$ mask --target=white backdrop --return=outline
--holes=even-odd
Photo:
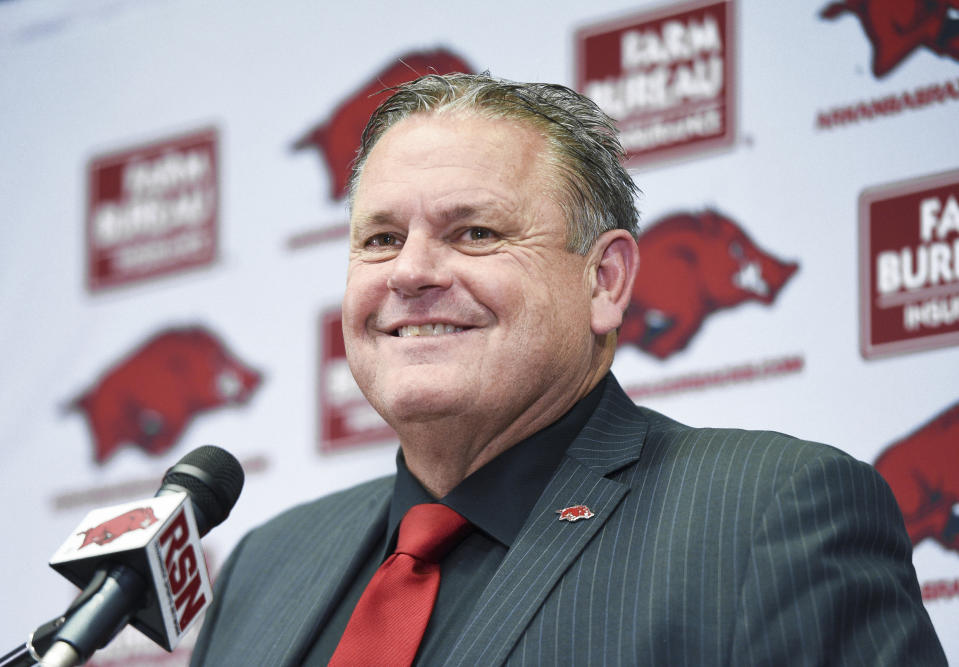
[[[338,237],[291,248],[291,238],[345,222],[343,203],[331,198],[327,168],[314,151],[292,151],[291,144],[405,52],[445,47],[478,69],[513,79],[574,83],[575,30],[663,4],[657,1],[450,2],[390,3],[246,2],[9,0],[0,4],[0,491],[5,510],[0,514],[0,653],[24,641],[26,633],[63,610],[76,591],[45,565],[55,550],[91,507],[152,494],[166,468],[200,443],[220,444],[249,465],[246,487],[230,519],[204,541],[214,570],[245,531],[284,508],[392,470],[396,443],[388,440],[329,452],[318,449],[319,324],[322,314],[338,307],[344,285],[346,241]],[[629,345],[620,349],[613,371],[629,387],[788,357],[802,362],[791,372],[643,398],[643,403],[693,425],[763,427],[829,443],[871,463],[882,450],[959,401],[959,350],[955,345],[867,361],[859,352],[858,201],[863,189],[959,169],[959,100],[954,98],[830,129],[816,127],[819,112],[959,79],[958,61],[920,47],[883,78],[870,72],[871,46],[857,18],[819,19],[824,0],[785,3],[741,0],[736,4],[738,133],[732,147],[676,162],[635,167],[645,225],[670,213],[715,208],[737,221],[762,248],[800,267],[770,307],[751,302],[710,315],[686,348],[661,361]],[[91,158],[214,127],[219,169],[219,251],[211,265],[91,293],[86,286],[85,212]],[[122,358],[162,329],[203,325],[264,378],[248,403],[198,414],[172,448],[154,457],[131,445],[98,463],[84,414],[64,408]],[[921,583],[959,581],[959,552],[928,539],[916,545],[914,559]],[[959,597],[953,592],[926,601],[951,661],[959,662]],[[111,655],[136,665],[139,646],[129,630]],[[944,473],[959,489],[959,453]],[[106,500],[91,495],[95,489],[114,490]],[[117,487],[142,481],[124,495]],[[182,664],[185,651],[164,664]]]

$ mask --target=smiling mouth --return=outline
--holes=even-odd
[[[393,336],[402,337],[436,336],[440,335],[456,333],[464,331],[464,328],[450,324],[440,323],[432,324],[410,325],[402,326],[393,331]]]

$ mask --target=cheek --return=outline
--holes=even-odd
[[[349,290],[346,290],[342,303],[342,325],[344,337],[348,345],[353,334],[356,328],[356,318],[358,317],[359,307],[356,296]]]
[[[545,325],[549,331],[548,335],[555,340],[556,345],[562,347],[572,346],[578,347],[591,338],[591,301],[588,286],[584,284],[582,276],[574,273],[569,273],[562,277],[556,276],[550,285],[548,294],[542,301],[548,305],[548,321]]]
[[[567,337],[569,332],[579,330],[580,323],[585,322],[582,326],[588,328],[588,305],[583,295],[583,289],[581,284],[560,279],[556,274],[541,279],[533,284],[529,284],[522,290],[504,289],[498,303],[503,317],[510,317],[520,329],[519,334],[529,337],[529,345],[535,346],[537,340],[551,340],[553,345],[571,343]]]
[[[344,350],[348,368],[358,386],[362,389],[369,384],[372,370],[376,367],[372,362],[371,352],[368,340],[363,337],[364,328],[362,324],[362,319],[351,318],[344,299],[343,318],[343,330]]]
[[[376,295],[374,284],[366,271],[352,269],[348,272],[346,287],[342,303],[342,317],[344,334],[348,345],[350,336],[359,334],[365,327],[365,322],[373,311]]]

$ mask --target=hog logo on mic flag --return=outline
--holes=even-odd
[[[131,531],[146,528],[157,521],[152,507],[147,506],[132,509],[88,529],[83,530],[78,533],[84,535],[84,540],[78,549],[82,549],[90,544],[96,544],[103,545],[109,543]]]
[[[95,383],[68,406],[85,414],[94,442],[95,461],[103,464],[120,446],[133,445],[152,455],[162,454],[174,446],[193,417],[200,413],[221,407],[246,403],[261,383],[261,374],[244,363],[231,353],[217,336],[203,327],[170,328],[155,335],[126,357],[111,365]]]
[[[85,588],[97,571],[117,565],[134,570],[146,580],[148,591],[128,622],[169,652],[178,644],[212,599],[212,590],[191,500],[185,492],[175,492],[143,500],[92,510],[50,560],[50,565],[78,587]],[[88,541],[89,533],[84,527],[93,524],[97,528],[110,525],[121,531],[102,543]],[[139,522],[136,517],[150,517]]]
[[[705,319],[714,312],[752,301],[768,305],[772,304],[785,284],[798,270],[798,263],[781,260],[758,247],[736,222],[714,210],[708,209],[699,213],[684,212],[668,216],[653,224],[638,239],[641,265],[619,338],[620,344],[632,344],[660,359],[665,359],[686,347],[701,328]]]
[[[873,48],[872,70],[875,77],[881,78],[887,75],[917,49],[924,47],[940,56],[959,61],[959,0],[841,0],[829,4],[821,10],[820,16],[825,19],[835,19],[849,13],[858,18]]]
[[[903,514],[907,530],[914,546],[928,538],[935,541],[945,548],[959,553],[959,403],[958,401],[912,433],[888,446],[875,461],[875,467],[890,485]]]
[[[387,98],[388,94],[377,94],[385,89],[397,86],[426,74],[470,73],[472,69],[461,57],[446,49],[440,48],[430,51],[416,51],[407,53],[394,60],[392,64],[377,73],[337,106],[328,119],[312,128],[295,141],[293,145],[294,150],[316,149],[325,162],[329,173],[331,185],[331,199],[341,199],[346,196],[351,165],[359,146],[362,132],[374,110]]]

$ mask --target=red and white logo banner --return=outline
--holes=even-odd
[[[322,314],[320,321],[319,413],[319,445],[321,450],[328,451],[377,442],[382,442],[396,437],[395,433],[369,403],[356,383],[348,366],[342,329],[342,316],[340,310],[336,309]]]
[[[209,264],[215,259],[217,247],[218,194],[217,133],[212,128],[198,132],[93,158],[88,167],[88,205],[86,227],[87,251],[87,284],[91,291],[125,284],[146,278]]]
[[[959,170],[873,188],[863,192],[859,201],[860,257],[861,353],[867,358],[959,344]]]
[[[576,35],[576,86],[616,120],[631,164],[635,165],[681,156],[731,144],[735,138],[736,122],[735,6],[733,0],[722,0],[674,5],[625,17],[617,21],[581,28]]]

